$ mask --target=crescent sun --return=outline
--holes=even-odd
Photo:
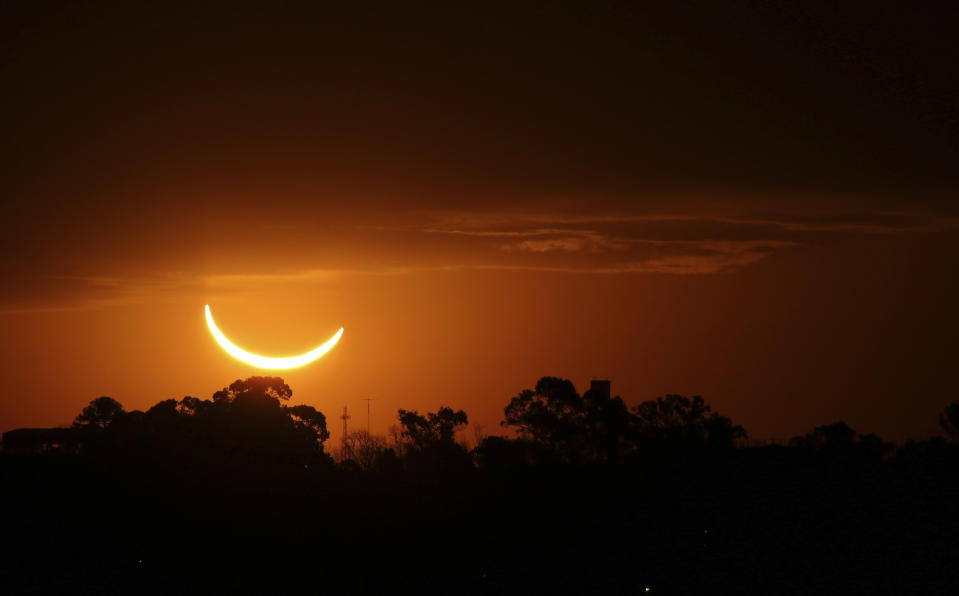
[[[207,326],[219,345],[228,353],[235,358],[256,367],[268,369],[289,369],[305,365],[319,358],[329,351],[339,340],[345,330],[341,327],[329,340],[311,351],[296,356],[284,357],[267,357],[248,352],[233,344],[218,328],[213,319],[209,305],[205,305],[205,314]]]

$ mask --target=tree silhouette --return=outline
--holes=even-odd
[[[794,446],[807,448],[818,451],[828,451],[832,452],[851,448],[856,443],[857,437],[856,431],[843,421],[838,421],[830,424],[819,426],[802,436],[791,439],[790,444]]]
[[[167,419],[179,416],[180,414],[178,407],[179,403],[174,399],[168,399],[157,403],[146,411],[146,415],[149,417],[155,417]]]
[[[401,428],[401,437],[404,442],[403,453],[408,466],[412,471],[422,473],[449,472],[468,469],[471,465],[468,450],[455,442],[455,434],[458,428],[468,424],[467,414],[462,410],[455,411],[448,407],[442,407],[435,413],[428,413],[425,417],[416,411],[399,410],[398,415]]]
[[[282,403],[292,398],[292,389],[279,377],[253,377],[237,380],[224,389],[215,393],[211,404],[187,402],[184,407],[194,406],[198,408],[199,417],[213,433],[221,437],[221,443],[235,446],[236,453],[246,453],[250,457],[265,457],[268,453],[272,458],[295,459],[309,456],[310,452],[323,453],[323,444],[329,437],[325,415],[309,405],[286,406]]]
[[[127,412],[110,397],[92,401],[69,429],[18,429],[4,433],[0,475],[16,498],[13,536],[36,543],[26,554],[71,540],[93,553],[70,575],[71,585],[84,582],[103,552],[127,566],[117,581],[140,577],[173,581],[197,567],[180,553],[184,540],[206,546],[212,591],[231,575],[245,581],[247,571],[273,557],[278,543],[303,556],[291,567],[284,556],[265,575],[264,585],[273,586],[293,568],[307,568],[317,560],[329,561],[323,576],[347,587],[362,569],[351,553],[378,544],[369,557],[386,569],[383,582],[360,587],[378,593],[398,585],[416,594],[461,583],[467,593],[516,592],[632,593],[651,584],[653,593],[756,592],[769,587],[722,583],[730,561],[742,558],[788,588],[807,563],[829,569],[838,544],[856,565],[873,560],[880,572],[888,548],[908,557],[916,543],[932,545],[915,555],[917,568],[932,556],[946,565],[954,559],[950,519],[958,447],[942,438],[904,445],[890,465],[889,446],[874,435],[860,435],[844,422],[822,425],[795,439],[792,446],[741,446],[734,457],[710,457],[735,445],[745,432],[698,397],[669,395],[629,408],[602,383],[579,395],[570,381],[548,376],[510,400],[505,413],[520,437],[482,436],[471,454],[458,441],[469,416],[448,406],[431,413],[400,409],[390,439],[356,431],[344,439],[344,458],[336,465],[324,451],[327,417],[313,406],[288,404],[293,392],[279,377],[253,377],[233,382],[208,398],[165,399],[142,412]],[[450,548],[442,527],[470,527],[466,556]],[[403,572],[432,559],[431,586],[403,583]],[[943,430],[953,433],[956,404],[942,410]],[[645,561],[644,566],[619,565],[620,561]]]
[[[841,420],[831,424],[819,426],[804,435],[792,438],[789,445],[810,450],[822,455],[842,460],[851,457],[871,459],[877,461],[892,450],[892,446],[884,442],[874,434],[860,435],[846,423]]]
[[[96,427],[101,429],[105,429],[125,414],[123,407],[117,400],[107,396],[101,396],[91,401],[89,405],[85,407],[77,417],[74,422],[74,427]]]
[[[190,396],[184,396],[177,405],[177,411],[184,415],[191,416],[195,415],[204,408],[212,404],[213,402],[202,400],[198,398]]]
[[[589,389],[583,395],[583,423],[585,427],[585,440],[592,458],[599,461],[618,461],[630,448],[630,437],[631,417],[626,405],[619,396],[611,397],[607,391],[596,391]]]
[[[236,380],[229,387],[214,394],[214,401],[226,399],[230,401],[249,396],[269,398],[278,402],[289,401],[292,396],[292,389],[279,377],[269,377],[253,376],[242,380]],[[225,391],[225,395],[220,394]]]
[[[435,413],[429,413],[425,416],[420,415],[417,411],[409,411],[401,409],[398,412],[403,436],[409,440],[414,448],[424,448],[435,443],[454,443],[454,436],[457,429],[468,424],[467,414],[462,410],[455,411],[448,407],[442,407]]]
[[[504,410],[505,417],[502,426],[516,426],[521,436],[547,446],[552,450],[572,458],[583,444],[584,422],[582,418],[584,403],[571,381],[554,377],[542,377],[536,384],[533,390],[524,390],[512,399]]]
[[[389,467],[396,467],[397,456],[395,450],[387,446],[385,437],[372,435],[364,430],[349,433],[343,440],[343,450],[342,455],[343,461],[353,462],[356,466],[365,471],[381,471]]]
[[[680,395],[669,394],[663,397],[641,403],[633,409],[633,423],[638,442],[648,444],[653,444],[661,447],[727,449],[735,446],[735,441],[746,437],[746,433],[742,426],[732,424],[731,419],[713,412],[701,396],[695,396],[691,399]]]
[[[211,400],[203,400],[190,396],[178,400],[170,399],[157,403],[144,414],[139,432],[149,434],[153,456],[163,458],[162,451],[184,455],[190,452],[194,458],[215,466],[217,462],[232,462],[238,466],[245,462],[296,462],[307,463],[330,459],[323,451],[323,444],[329,437],[325,415],[310,405],[285,405],[292,396],[292,389],[279,377],[253,377],[239,379],[214,393]]]
[[[541,459],[545,448],[567,461],[615,461],[620,459],[631,449],[630,440],[632,417],[620,396],[611,397],[607,391],[590,389],[580,396],[571,381],[554,377],[542,377],[533,390],[525,390],[513,398],[504,410],[505,418],[502,426],[516,426],[522,439],[531,443],[524,447],[516,446],[525,456]],[[492,458],[496,454],[505,454],[503,446],[492,443],[484,447]],[[522,457],[513,453],[514,459]]]
[[[328,439],[330,434],[327,428],[326,419],[325,415],[309,405],[298,405],[283,408],[292,417],[297,428],[304,432],[313,440],[322,443]]]

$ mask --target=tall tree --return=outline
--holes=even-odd
[[[104,429],[110,425],[126,413],[119,401],[107,396],[101,396],[91,401],[89,405],[84,408],[74,421],[74,426],[79,427],[96,427]]]
[[[502,426],[515,426],[522,437],[541,443],[558,452],[570,453],[582,444],[584,428],[583,414],[585,406],[583,400],[570,380],[553,377],[542,377],[536,384],[533,390],[524,390],[513,398],[504,410],[505,417]]]
[[[631,417],[624,401],[618,396],[610,396],[608,391],[593,390],[589,389],[583,395],[583,423],[585,427],[585,436],[591,458],[601,461],[617,461],[630,449],[630,429]]]

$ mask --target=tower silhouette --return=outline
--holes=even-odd
[[[343,421],[343,432],[341,440],[345,449],[347,443],[348,431],[348,420],[352,418],[347,412],[347,406],[343,406],[343,415],[340,417]]]
[[[371,402],[374,401],[374,398],[364,398],[367,402],[368,406],[367,429],[368,436],[371,434]]]

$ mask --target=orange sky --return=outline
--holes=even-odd
[[[955,283],[946,279],[958,237],[954,219],[898,216],[861,221],[719,219],[682,216],[569,216],[492,213],[393,216],[390,222],[327,220],[319,208],[308,218],[293,218],[283,235],[259,234],[241,241],[202,239],[200,230],[177,231],[179,219],[171,218],[164,240],[141,239],[103,260],[112,262],[93,275],[44,274],[44,282],[1,315],[8,398],[1,403],[4,427],[68,423],[88,400],[107,393],[129,408],[145,408],[162,399],[190,395],[205,397],[235,379],[262,372],[230,358],[214,343],[204,324],[202,305],[210,302],[220,327],[238,346],[267,355],[290,355],[310,349],[344,326],[343,340],[321,360],[300,369],[279,372],[294,388],[295,400],[313,405],[329,415],[331,431],[340,432],[339,414],[345,405],[365,424],[365,396],[375,397],[373,428],[384,433],[400,407],[433,410],[443,404],[462,408],[489,432],[495,432],[508,398],[546,374],[571,378],[582,388],[594,377],[607,377],[630,404],[670,392],[698,393],[760,437],[785,437],[841,417],[858,429],[893,438],[933,433],[937,408],[948,401],[954,377]]]
[[[601,376],[631,405],[670,392],[701,395],[757,437],[789,437],[837,419],[892,440],[935,433],[937,409],[955,399],[959,234],[956,128],[953,62],[938,28],[948,21],[913,13],[888,23],[882,15],[823,14],[810,22],[752,9],[652,10],[632,4],[597,8],[590,21],[569,7],[486,15],[450,8],[425,19],[411,13],[171,12],[152,14],[122,8],[4,7],[2,72],[12,91],[0,99],[3,130],[0,353],[6,389],[0,397],[0,429],[65,424],[92,398],[110,394],[131,410],[184,394],[201,397],[257,371],[228,357],[208,336],[201,308],[209,302],[223,332],[247,350],[281,356],[311,349],[342,326],[346,333],[333,351],[309,367],[280,373],[293,387],[295,400],[325,411],[336,441],[344,405],[365,425],[365,397],[374,396],[373,430],[384,433],[398,409],[462,408],[489,433],[495,433],[507,400],[545,374],[571,378],[581,390]]]

